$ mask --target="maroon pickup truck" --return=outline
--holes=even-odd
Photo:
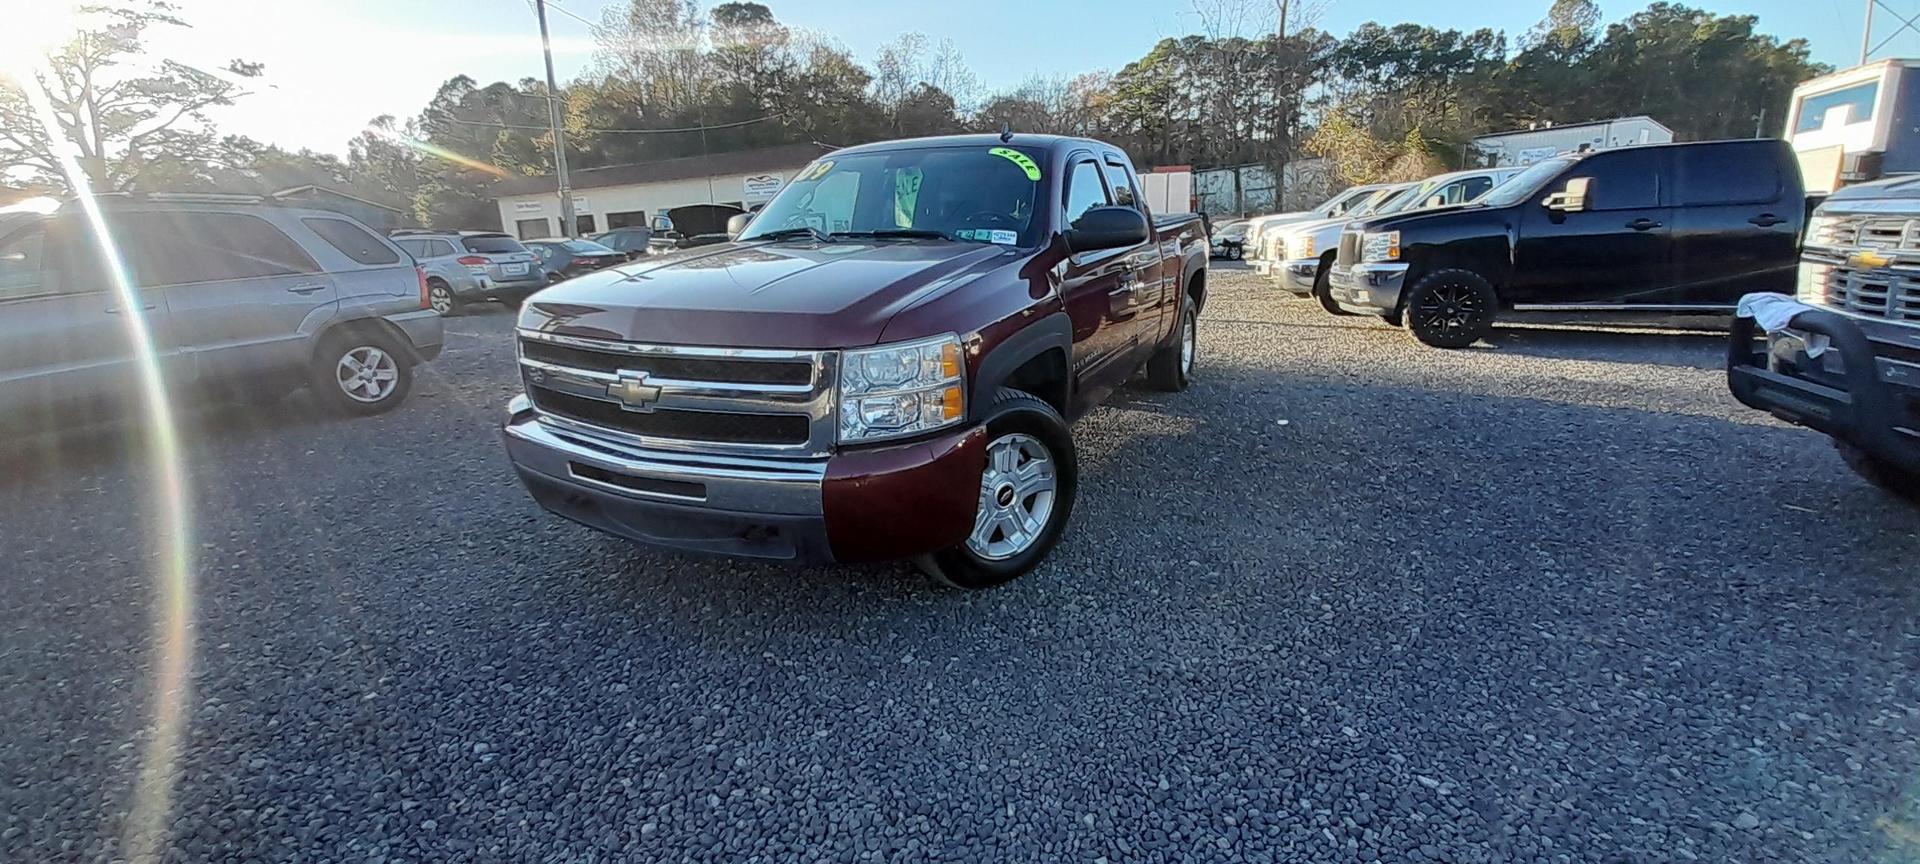
[[[1000,584],[1034,568],[1055,545],[1070,515],[1078,485],[1075,445],[1067,424],[1144,367],[1153,387],[1177,391],[1188,384],[1206,286],[1207,238],[1197,216],[1151,217],[1131,163],[1119,149],[1096,140],[1024,135],[978,135],[885,142],[837,150],[808,165],[728,243],[653,257],[575,278],[529,297],[518,320],[519,366],[526,392],[513,400],[504,433],[508,455],[535,500],[559,515],[629,539],[677,549],[761,558],[847,562],[912,558],[937,579],[968,589]]]

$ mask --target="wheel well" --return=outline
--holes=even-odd
[[[360,334],[377,334],[403,349],[410,362],[418,363],[422,360],[417,354],[410,339],[394,324],[379,318],[360,318],[337,323],[328,327],[317,334],[313,342],[312,359],[317,362],[320,358],[320,352],[330,341],[338,337]]]
[[[1049,403],[1063,416],[1067,415],[1069,397],[1070,381],[1065,353],[1056,347],[1042,352],[1026,361],[1012,372],[1005,380],[1002,386],[1026,392]]]
[[[438,284],[445,286],[450,284],[443,278],[437,275],[428,275],[425,280],[429,285]]]
[[[1206,299],[1206,268],[1202,267],[1189,277],[1186,286],[1186,293],[1194,299],[1196,316],[1203,310]]]

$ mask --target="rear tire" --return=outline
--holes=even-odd
[[[1193,365],[1197,356],[1197,316],[1191,296],[1184,296],[1181,303],[1180,318],[1173,342],[1159,349],[1149,360],[1146,368],[1150,386],[1157,390],[1177,392],[1187,389],[1190,384]]]
[[[1430,346],[1444,348],[1464,348],[1483,337],[1491,328],[1499,301],[1490,283],[1476,273],[1460,269],[1444,269],[1427,275],[1409,290],[1400,309],[1409,332],[1417,341]]]
[[[957,589],[978,590],[1003,584],[1036,568],[1057,543],[1071,514],[1077,491],[1077,454],[1066,422],[1050,404],[1026,392],[1004,388],[997,391],[986,412],[988,458],[981,477],[981,502],[970,537],[954,547],[914,559],[916,564],[935,580]]]
[[[459,300],[453,293],[448,283],[438,279],[429,279],[427,285],[429,306],[442,317],[453,317],[459,314],[461,310],[461,304]]]
[[[414,370],[407,350],[389,335],[374,329],[339,331],[324,338],[318,349],[310,372],[309,385],[316,398],[332,412],[352,416],[367,416],[392,410],[404,401],[410,390]]]
[[[1882,490],[1911,504],[1920,505],[1920,475],[1889,463],[1846,442],[1835,439],[1834,446],[1848,467],[1866,481]]]

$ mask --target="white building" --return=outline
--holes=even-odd
[[[654,215],[687,204],[718,203],[750,208],[768,202],[798,170],[827,151],[815,144],[795,144],[761,149],[720,153],[569,172],[577,221],[576,235],[618,227],[647,225]],[[560,236],[560,202],[555,179],[550,176],[504,178],[494,186],[503,229],[523,239]]]
[[[1556,154],[1648,144],[1670,143],[1675,139],[1672,130],[1649,117],[1642,115],[1594,122],[1540,126],[1535,128],[1483,135],[1473,139],[1472,148],[1488,160],[1491,167],[1524,166]]]

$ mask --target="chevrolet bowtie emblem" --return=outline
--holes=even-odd
[[[618,374],[618,381],[609,384],[607,388],[608,395],[621,403],[622,409],[649,414],[662,393],[662,388],[648,383],[648,373],[621,370]]]
[[[1864,249],[1850,254],[1847,260],[1849,266],[1855,268],[1876,268],[1885,267],[1893,263],[1892,257],[1871,249]]]

